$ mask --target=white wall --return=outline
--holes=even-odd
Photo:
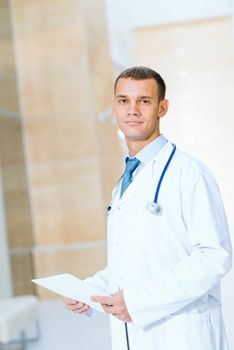
[[[152,25],[166,23],[170,23],[180,21],[186,21],[196,19],[208,18],[224,16],[232,14],[232,0],[162,0],[146,0],[142,1],[136,0],[126,0],[130,3],[133,10],[131,13],[131,22],[133,27]]]
[[[127,67],[134,65],[134,59],[133,54],[134,50],[133,45],[133,38],[131,18],[132,18],[131,4],[129,0],[106,0],[106,13],[109,36],[109,43],[112,59],[114,65],[116,76],[123,70]]]

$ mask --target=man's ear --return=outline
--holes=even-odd
[[[158,114],[158,118],[161,118],[167,113],[169,105],[169,101],[166,99],[164,99],[160,101],[159,104]]]

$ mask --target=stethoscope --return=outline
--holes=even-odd
[[[149,202],[146,207],[148,211],[152,214],[157,215],[161,215],[163,210],[162,211],[162,206],[158,203],[158,199],[161,186],[163,179],[170,163],[175,153],[176,149],[176,145],[174,144],[173,143],[173,148],[171,153],[165,165],[160,177],[156,190],[153,202]]]

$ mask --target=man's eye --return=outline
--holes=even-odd
[[[127,99],[119,99],[119,103],[122,104],[126,104],[127,103]]]
[[[150,102],[150,100],[144,99],[140,101],[142,102],[140,103],[145,104],[149,104]]]

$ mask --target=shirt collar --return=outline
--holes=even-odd
[[[169,141],[162,135],[161,135],[156,138],[156,139],[152,141],[148,144],[135,155],[135,158],[139,159],[141,163],[146,164],[153,159],[166,144]],[[127,157],[131,158],[133,158],[128,155],[124,158],[126,159]]]

